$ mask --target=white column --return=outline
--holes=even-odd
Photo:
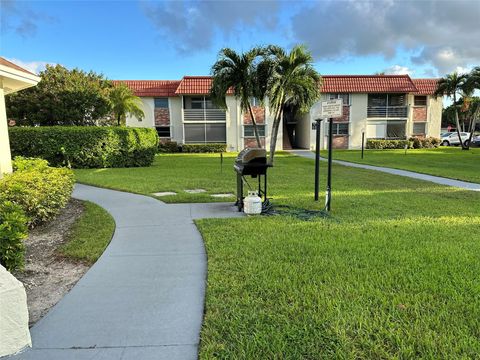
[[[6,115],[6,108],[5,104],[3,84],[0,83],[0,146],[0,178],[5,173],[11,173],[12,169],[11,156],[9,139],[8,132],[8,127]]]

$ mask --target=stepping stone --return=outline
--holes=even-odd
[[[177,193],[175,192],[170,192],[166,191],[168,192],[161,192],[153,193],[154,196],[162,197],[165,196],[177,195]]]
[[[207,191],[204,189],[190,189],[188,190],[183,190],[186,192],[191,194],[204,193]]]
[[[210,196],[217,198],[225,198],[232,197],[235,195],[231,193],[221,193],[219,194],[213,194]]]

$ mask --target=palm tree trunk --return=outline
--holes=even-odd
[[[252,125],[253,125],[255,137],[256,137],[257,145],[260,148],[262,148],[262,144],[261,143],[257,125],[254,113],[251,105],[249,101],[248,103],[248,108],[252,121]]]
[[[279,126],[282,118],[283,111],[283,106],[280,106],[276,115],[275,114],[274,123],[272,129],[270,141],[270,145],[269,164],[273,167],[273,163],[276,145]]]
[[[118,114],[117,117],[117,125],[120,126],[121,118],[121,114]]]
[[[477,116],[478,118],[480,115],[480,106],[478,106],[476,110],[473,114],[471,121],[470,128],[470,135],[468,141],[467,149],[471,148],[470,147],[470,146],[474,132],[475,132]]]
[[[458,112],[458,108],[456,102],[456,94],[454,91],[453,96],[453,102],[455,110],[455,116],[457,132],[460,143],[462,150],[469,150],[467,149],[466,149],[463,142],[462,143],[461,135],[459,117]]]

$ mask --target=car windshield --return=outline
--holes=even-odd
[[[453,133],[451,132],[444,132],[446,133],[442,133],[441,136],[442,137],[446,137],[451,135]]]

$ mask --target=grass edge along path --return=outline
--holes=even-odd
[[[455,147],[443,147],[432,149],[408,149],[405,155],[405,150],[395,149],[376,150],[372,149],[365,150],[364,155],[364,159],[361,159],[361,150],[347,150],[335,149],[333,153],[333,159],[360,164],[384,167],[415,172],[422,174],[430,175],[480,184],[480,148],[472,148],[468,151]],[[321,150],[321,156],[327,158],[328,154],[327,150]]]
[[[98,205],[91,202],[81,200],[84,207],[84,211],[80,217],[74,223],[67,236],[67,242],[60,247],[58,251],[64,256],[73,259],[82,261],[90,265],[94,263],[102,254],[112,239],[115,229],[115,222],[112,216],[103,208]]]

